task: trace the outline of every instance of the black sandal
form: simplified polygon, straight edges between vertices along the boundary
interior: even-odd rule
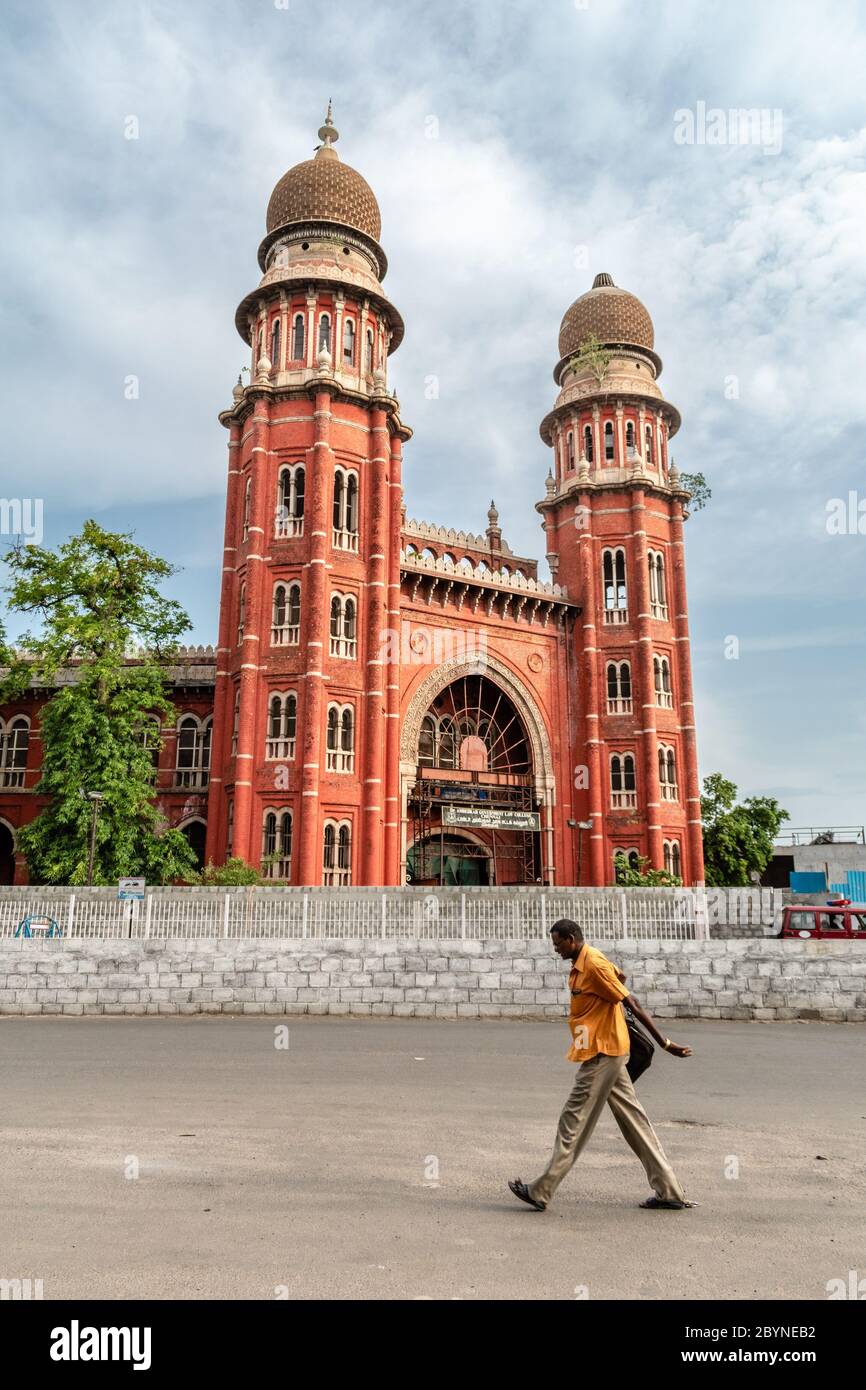
[[[639,1204],[642,1209],[664,1209],[679,1210],[687,1208],[692,1208],[698,1205],[697,1203],[687,1200],[681,1202],[662,1199],[654,1195]]]
[[[530,1194],[525,1184],[519,1178],[513,1181],[509,1181],[508,1185],[513,1194],[537,1210],[542,1211],[546,1210],[546,1203],[536,1201]]]

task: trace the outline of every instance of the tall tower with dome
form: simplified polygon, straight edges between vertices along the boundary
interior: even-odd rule
[[[541,503],[550,569],[583,607],[576,643],[580,686],[578,739],[584,744],[593,882],[603,882],[610,839],[630,828],[636,849],[648,857],[653,867],[667,868],[695,883],[703,880],[700,804],[685,576],[683,525],[689,493],[682,487],[669,445],[681,422],[678,410],[665,399],[657,382],[663,365],[654,348],[654,324],[642,302],[601,273],[563,315],[554,380],[560,390],[554,406],[541,425],[541,436],[555,456]]]
[[[377,200],[363,177],[340,159],[330,105],[315,157],[291,168],[272,190],[259,257],[263,278],[237,309],[236,328],[250,351],[250,384],[237,384],[232,407],[219,417],[229,432],[229,467],[206,853],[217,863],[229,853],[255,863],[264,857],[302,883],[321,882],[323,837],[327,834],[335,862],[352,854],[355,881],[383,882],[385,847],[380,827],[391,726],[396,734],[398,690],[388,686],[378,653],[399,593],[401,448],[409,434],[388,386],[388,359],[403,339],[402,319],[381,288],[388,264],[379,242],[381,222]]]

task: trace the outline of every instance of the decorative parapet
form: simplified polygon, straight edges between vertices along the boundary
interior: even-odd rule
[[[401,549],[401,567],[407,571],[427,571],[452,576],[456,582],[473,581],[515,591],[523,591],[568,601],[567,589],[558,584],[526,577],[521,574],[504,574],[499,570],[491,570],[483,565],[473,566],[466,560],[456,564],[444,557],[432,558],[415,554],[409,555]]]

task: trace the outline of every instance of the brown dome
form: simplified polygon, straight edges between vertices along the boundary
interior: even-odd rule
[[[641,302],[632,294],[615,286],[610,276],[604,273],[596,276],[591,289],[575,301],[564,315],[559,333],[559,352],[562,359],[576,352],[591,334],[602,344],[626,344],[652,350],[654,345],[654,328],[649,313]]]
[[[297,164],[281,178],[274,189],[268,205],[266,222],[268,234],[287,224],[308,220],[333,222],[359,230],[378,243],[381,232],[381,216],[375,196],[364,178],[354,169],[343,163],[331,145],[325,143],[313,159]]]

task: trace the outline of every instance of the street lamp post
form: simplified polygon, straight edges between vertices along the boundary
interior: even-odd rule
[[[92,886],[96,843],[96,835],[99,806],[105,795],[100,792],[89,792],[87,795],[92,804],[92,814],[88,862],[88,874],[87,878],[88,886]]]

